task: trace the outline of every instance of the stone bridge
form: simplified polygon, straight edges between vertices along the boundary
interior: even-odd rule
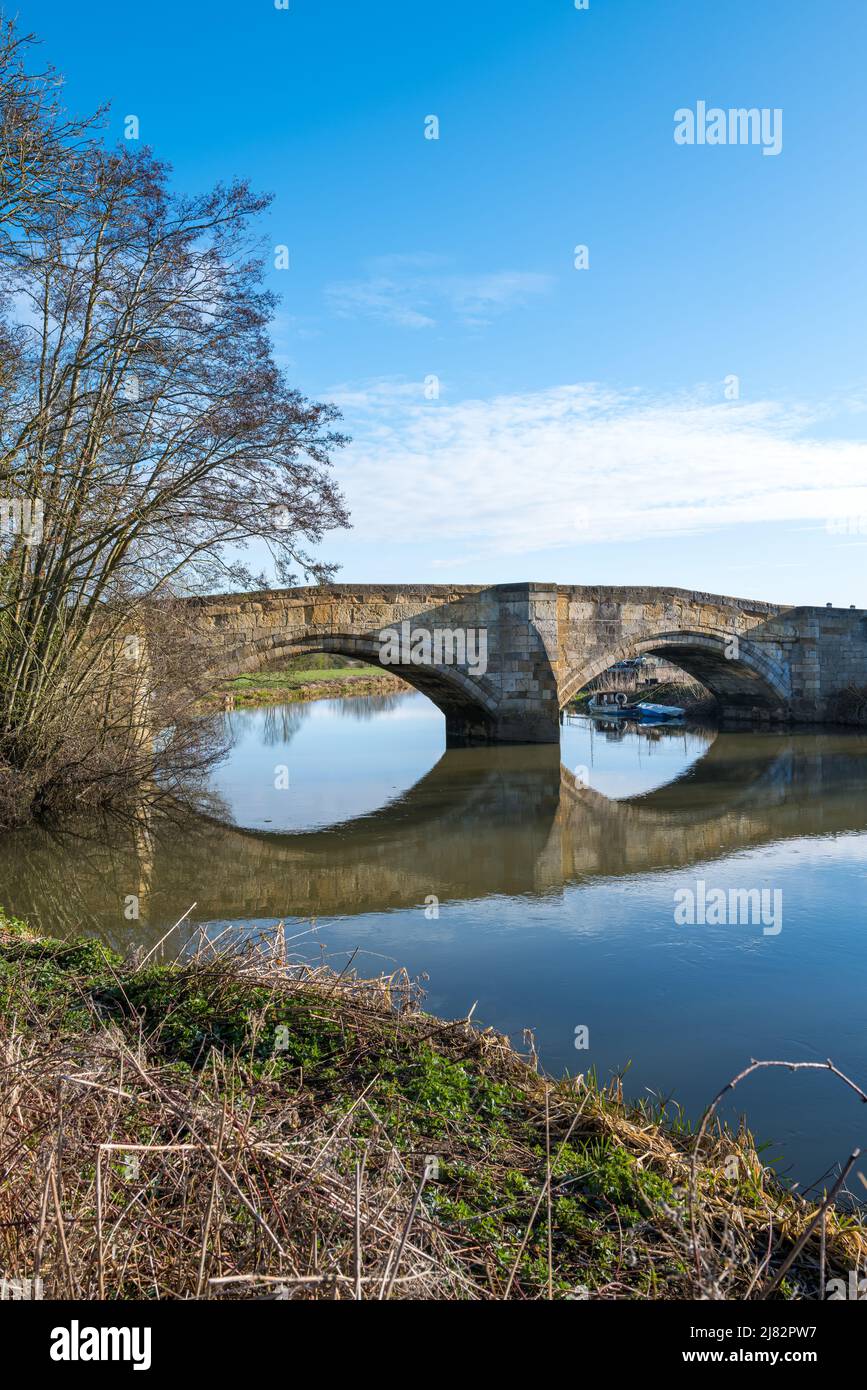
[[[557,743],[559,710],[585,685],[619,660],[645,654],[663,657],[703,683],[718,700],[722,718],[810,723],[834,721],[840,696],[850,686],[867,687],[867,610],[820,607],[787,607],[672,588],[646,588],[523,583],[491,586],[411,585],[336,585],[187,599],[191,626],[202,640],[204,675],[215,680],[273,667],[290,657],[321,651],[364,660],[392,672],[426,694],[445,713],[448,743]],[[464,660],[454,660],[465,637]]]

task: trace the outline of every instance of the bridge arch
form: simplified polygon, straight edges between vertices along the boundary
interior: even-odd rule
[[[285,635],[271,633],[261,644],[249,643],[227,652],[209,674],[222,677],[244,675],[305,654],[326,653],[364,661],[388,674],[397,676],[428,698],[445,716],[448,741],[456,744],[489,739],[496,720],[498,695],[483,677],[472,677],[455,665],[383,664],[380,658],[380,644],[375,634],[358,635],[338,632],[298,635],[296,630]]]
[[[723,714],[733,717],[760,712],[769,715],[783,715],[791,696],[787,675],[782,667],[747,639],[734,634],[685,629],[676,629],[632,640],[593,657],[571,672],[560,685],[559,694],[561,708],[583,688],[619,661],[647,654],[661,657],[701,682],[717,700]]]

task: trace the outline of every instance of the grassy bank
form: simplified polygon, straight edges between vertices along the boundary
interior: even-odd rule
[[[46,1297],[110,1298],[273,1297],[483,1299],[756,1297],[808,1224],[814,1210],[763,1171],[748,1135],[709,1134],[696,1165],[696,1202],[690,1202],[693,1134],[683,1123],[622,1104],[618,1085],[546,1081],[500,1037],[465,1020],[446,1024],[423,1013],[408,981],[401,976],[368,981],[290,965],[279,937],[269,951],[220,956],[209,948],[181,965],[123,962],[93,941],[42,940],[6,918],[0,920],[0,1268],[7,1278],[42,1278]],[[864,1229],[830,1210],[826,1218],[825,1278],[858,1267],[867,1255]],[[819,1234],[815,1231],[772,1297],[815,1296],[820,1277]]]
[[[261,672],[243,676],[225,682],[212,694],[211,703],[228,704],[239,707],[304,700],[399,692],[408,688],[400,678],[372,666],[342,666],[337,667],[317,666],[308,668],[301,666],[275,672]]]

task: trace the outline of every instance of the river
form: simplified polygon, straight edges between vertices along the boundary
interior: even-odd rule
[[[276,706],[230,713],[234,747],[213,778],[227,821],[177,828],[82,826],[57,832],[31,827],[0,840],[0,904],[48,934],[95,933],[119,950],[152,945],[195,903],[171,942],[187,943],[197,934],[269,931],[282,919],[297,955],[314,960],[373,974],[401,967],[423,978],[428,1009],[451,1018],[468,1014],[516,1038],[532,1028],[543,1064],[551,1071],[609,1075],[625,1067],[626,1094],[675,1098],[694,1119],[722,1085],[754,1057],[833,1062],[862,1085],[867,1084],[867,793],[867,735],[852,731],[608,730],[579,715],[564,720],[560,748],[520,746],[445,751],[444,719],[424,697],[415,693]],[[867,1138],[867,1112],[854,1095],[824,1073],[761,1073],[736,1092],[739,1109],[780,1170],[807,1187]],[[703,907],[721,889],[729,920]]]

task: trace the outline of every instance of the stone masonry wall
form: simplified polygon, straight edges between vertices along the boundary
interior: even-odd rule
[[[655,652],[704,682],[717,695],[724,715],[807,722],[832,719],[842,691],[849,685],[867,687],[867,613],[860,609],[792,608],[678,589],[521,583],[492,586],[412,585],[342,585],[189,599],[190,619],[204,641],[211,675],[225,677],[261,669],[304,651],[330,651],[380,664],[380,634],[408,622],[412,631],[483,630],[487,644],[486,668],[476,674],[458,665],[389,664],[385,667],[425,692],[445,712],[449,742],[557,742],[559,708],[585,684],[621,658]]]

